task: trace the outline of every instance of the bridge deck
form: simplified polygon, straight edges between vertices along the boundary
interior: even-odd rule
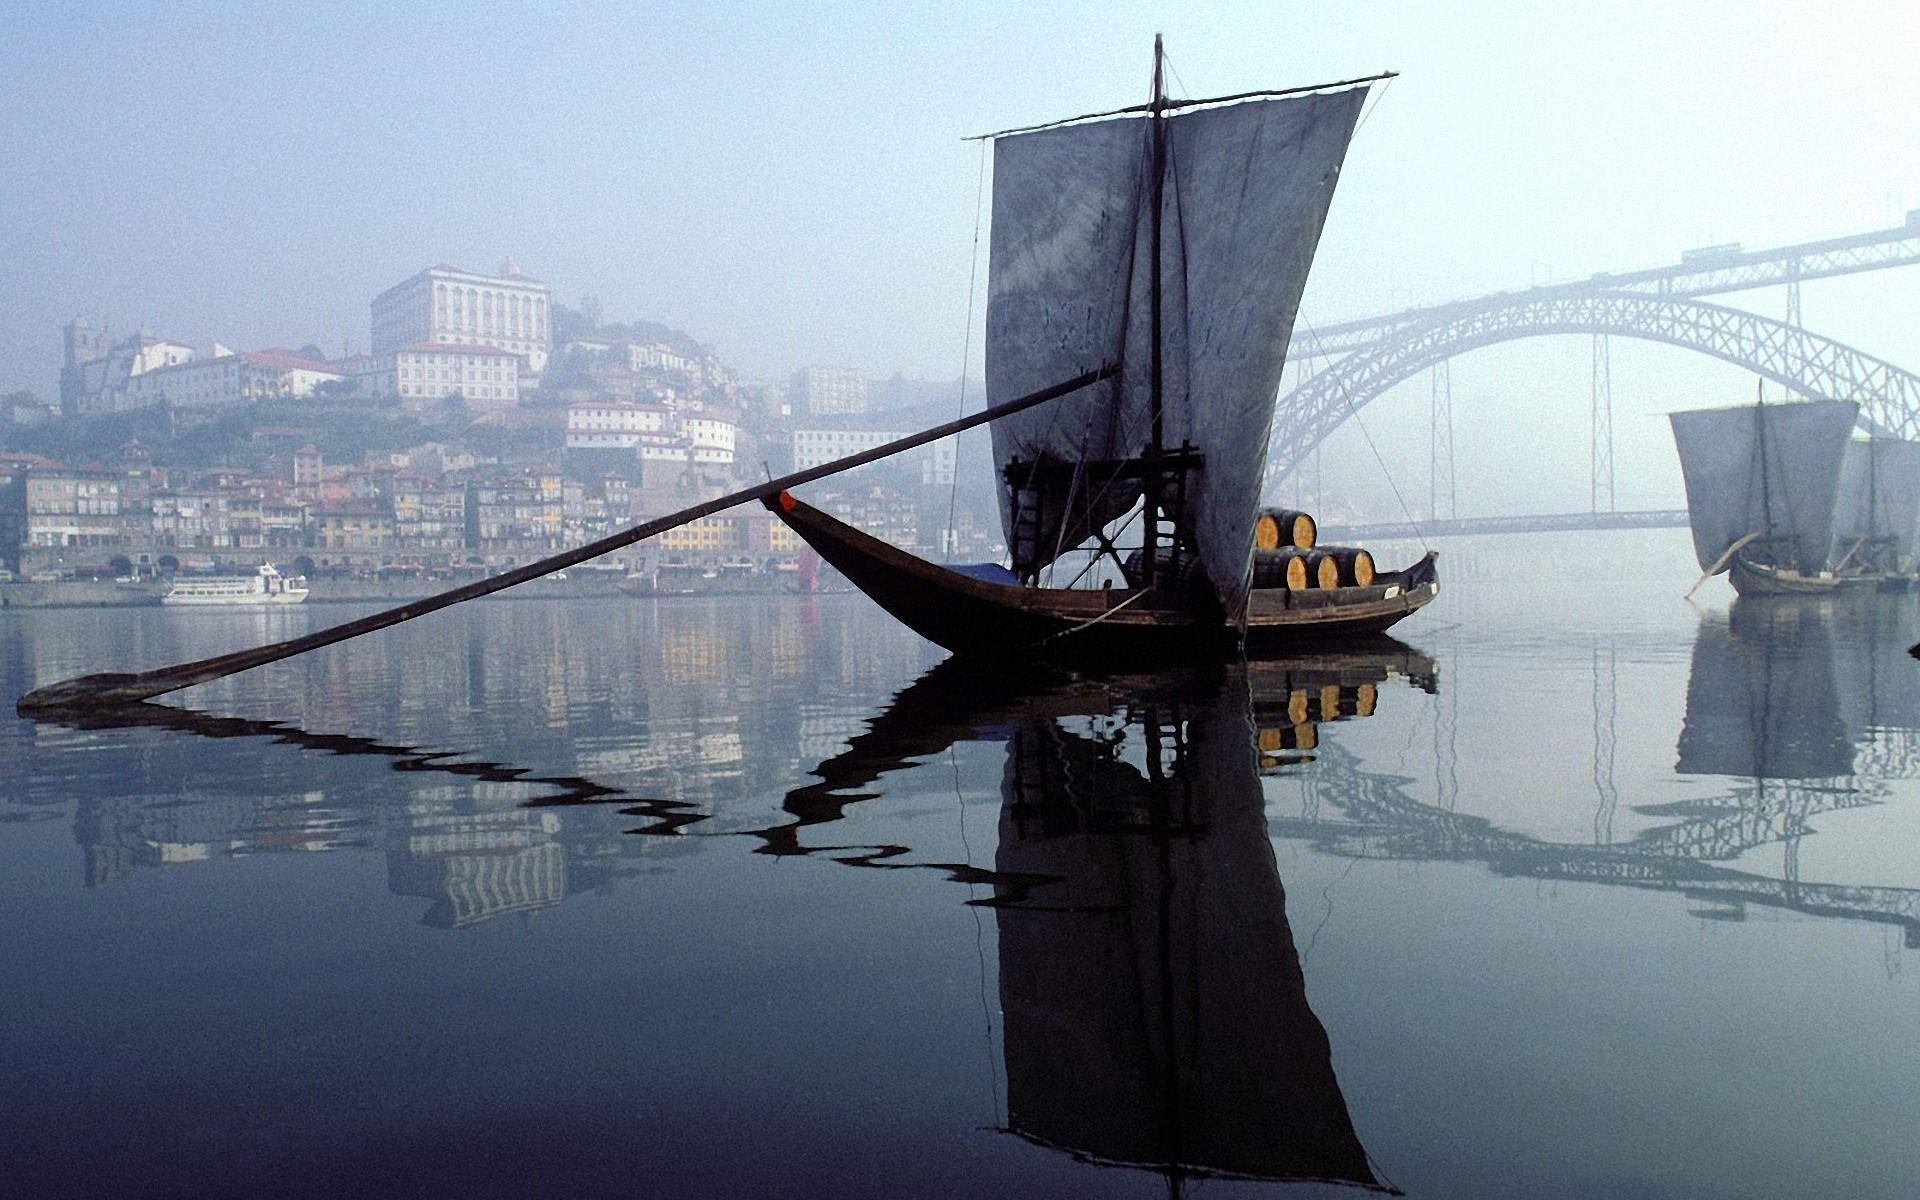
[[[1669,509],[1563,514],[1549,514],[1343,525],[1329,524],[1320,526],[1320,538],[1329,543],[1356,541],[1557,532],[1683,528],[1689,526],[1686,509]]]

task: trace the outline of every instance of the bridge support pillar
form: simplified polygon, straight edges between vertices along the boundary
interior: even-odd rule
[[[1616,505],[1611,404],[1610,351],[1607,333],[1595,333],[1592,338],[1592,369],[1590,414],[1591,482],[1590,493],[1591,511],[1595,513],[1615,511]]]
[[[1444,358],[1432,367],[1430,410],[1430,444],[1428,520],[1452,520],[1456,515],[1456,497],[1451,407],[1450,362]]]

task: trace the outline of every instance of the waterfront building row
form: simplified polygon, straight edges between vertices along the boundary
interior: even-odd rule
[[[690,494],[646,490],[613,475],[593,482],[568,481],[552,468],[490,468],[438,478],[404,472],[359,472],[327,480],[323,487],[290,487],[284,480],[217,476],[178,481],[160,472],[0,460],[0,560],[8,571],[24,578],[237,566],[304,554],[316,566],[360,570],[388,566],[438,568],[522,561],[603,537],[691,503]],[[623,560],[642,558],[792,560],[802,548],[792,532],[761,508],[745,506],[666,532]],[[914,532],[911,501],[888,505],[862,493],[862,511],[876,532],[910,545]]]

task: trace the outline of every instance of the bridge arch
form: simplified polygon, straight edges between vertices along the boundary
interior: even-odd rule
[[[1342,422],[1371,400],[1430,366],[1472,350],[1521,338],[1576,333],[1619,335],[1686,348],[1741,366],[1806,397],[1860,400],[1863,426],[1904,438],[1920,440],[1920,375],[1793,325],[1717,304],[1638,293],[1599,292],[1573,295],[1526,297],[1465,308],[1414,328],[1395,330],[1374,347],[1360,349],[1305,380],[1281,398],[1277,407],[1268,474],[1269,484],[1290,474]]]

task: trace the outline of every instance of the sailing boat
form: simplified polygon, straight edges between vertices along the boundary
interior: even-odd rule
[[[1828,568],[1841,468],[1859,409],[1852,401],[1821,400],[1769,405],[1758,400],[1751,406],[1673,412],[1669,418],[1680,459],[1697,559],[1706,576],[1730,570],[1733,587],[1742,594],[1829,595],[1863,580]]]
[[[1818,400],[1769,405],[1758,399],[1753,405],[1672,413],[1669,417],[1681,462],[1697,558],[1707,576],[1729,569],[1734,587],[1743,595],[1831,595],[1909,586],[1920,523],[1920,444],[1882,438],[1852,439],[1860,408],[1851,401]]]
[[[1879,590],[1901,590],[1913,585],[1916,545],[1920,532],[1920,443],[1876,436],[1848,441],[1841,469],[1835,515],[1832,560],[1834,571],[1862,573],[1873,577]]]
[[[842,574],[903,623],[955,652],[1008,655],[1036,650],[1131,659],[1148,652],[1336,638],[1382,631],[1433,599],[1439,589],[1432,553],[1405,570],[1303,590],[1253,587],[1254,524],[1276,394],[1299,299],[1368,84],[1381,78],[1204,100],[1169,100],[1157,37],[1151,99],[1143,106],[996,134],[987,325],[987,384],[989,405],[1116,362],[1115,375],[1073,395],[992,423],[1003,530],[1013,564],[953,569],[907,554],[783,492],[765,503]]]

